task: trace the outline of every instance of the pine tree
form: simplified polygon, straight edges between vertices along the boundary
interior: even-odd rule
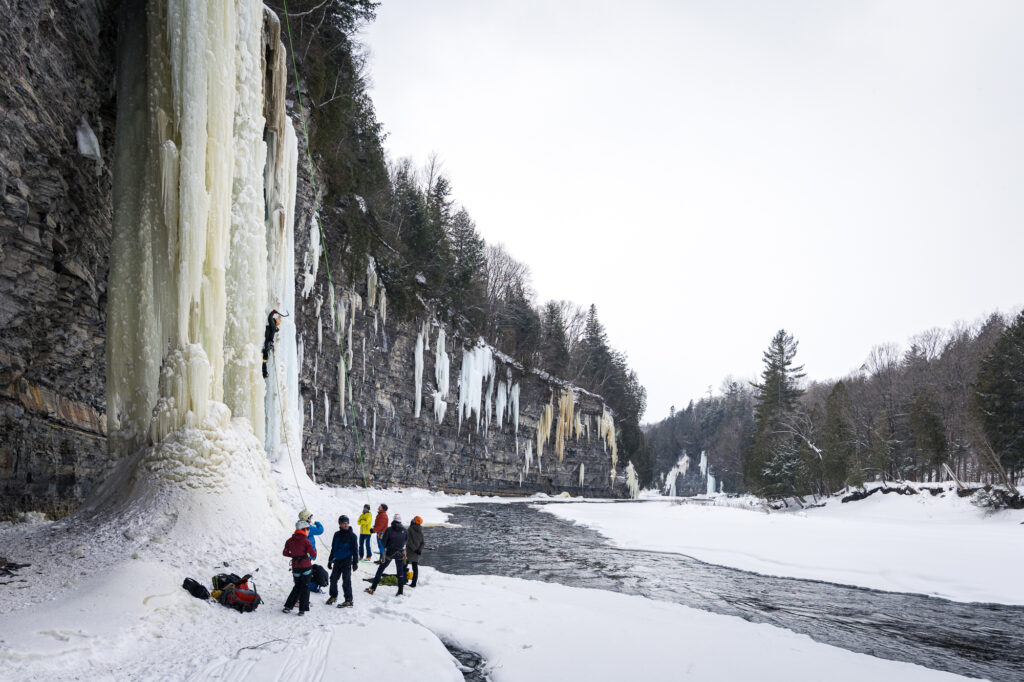
[[[974,385],[974,401],[973,412],[1003,466],[1012,478],[1024,468],[1024,311],[1022,311],[997,339],[994,345],[981,361]]]
[[[824,476],[830,490],[835,490],[846,484],[858,485],[862,482],[856,447],[856,434],[852,411],[853,407],[845,383],[841,380],[835,384],[826,401],[824,421],[822,427],[822,464]]]
[[[543,308],[541,316],[541,364],[548,371],[557,376],[566,377],[569,368],[570,356],[568,345],[568,339],[565,322],[562,316],[561,309],[557,302],[549,301]]]
[[[915,398],[910,408],[908,424],[916,449],[921,456],[921,467],[926,463],[933,469],[938,469],[947,460],[948,448],[945,427],[941,414],[941,407],[931,390],[922,390]]]
[[[804,377],[803,366],[792,366],[799,343],[782,328],[773,338],[763,356],[765,366],[760,384],[755,383],[757,405],[755,411],[756,430],[752,444],[744,453],[744,476],[747,486],[755,490],[763,490],[767,493],[792,486],[774,479],[781,472],[797,470],[792,467],[778,466],[779,453],[799,453],[799,448],[793,441],[794,437],[786,427],[785,421],[796,409],[797,401],[803,392],[797,383]]]

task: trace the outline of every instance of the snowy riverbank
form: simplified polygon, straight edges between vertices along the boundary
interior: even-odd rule
[[[722,506],[674,503],[670,500],[632,504],[578,503],[542,506],[543,511],[597,529],[619,547],[679,553],[707,562],[769,575],[819,580],[882,590],[919,593],[960,601],[1024,604],[1024,584],[1018,573],[1024,554],[1024,510],[987,513],[949,491],[942,496],[885,494],[877,493],[861,501],[844,504],[832,497],[823,507],[805,510],[768,513]]]
[[[445,575],[424,567],[420,586],[401,599],[388,587],[371,597],[361,591],[372,568],[363,563],[356,575],[355,608],[342,610],[323,606],[324,595],[313,595],[311,612],[303,618],[279,612],[292,581],[277,548],[288,535],[279,528],[237,528],[216,538],[225,546],[209,547],[206,539],[185,529],[135,540],[123,535],[84,537],[67,520],[0,527],[0,541],[14,561],[32,563],[17,576],[27,582],[0,585],[0,678],[24,680],[79,679],[314,680],[358,676],[440,680],[463,679],[442,641],[485,656],[488,676],[495,681],[532,679],[611,680],[631,678],[642,667],[646,679],[732,680],[753,677],[768,680],[813,679],[824,669],[832,680],[890,679],[915,680],[956,679],[953,675],[848,652],[778,628],[634,596],[498,577]],[[217,571],[251,572],[257,569],[256,584],[266,603],[254,613],[242,614],[192,598],[179,586],[186,574],[206,582]],[[441,507],[484,499],[412,490],[369,490],[370,504],[387,503],[392,513],[423,516],[428,525],[446,520]],[[367,499],[367,491],[303,486],[303,497],[331,534],[337,514],[356,515]],[[292,517],[294,492],[280,474],[276,477],[285,513]],[[169,552],[162,537],[182,545]],[[248,534],[274,535],[256,543]],[[108,556],[112,547],[122,547],[120,556]],[[664,652],[650,665],[650,652]]]

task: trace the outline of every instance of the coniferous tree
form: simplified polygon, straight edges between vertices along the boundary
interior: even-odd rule
[[[824,421],[822,428],[822,465],[824,476],[830,490],[835,490],[847,484],[860,485],[862,476],[857,455],[855,425],[853,419],[853,408],[845,383],[841,380],[835,384],[826,401]]]
[[[794,441],[794,435],[786,420],[795,412],[797,401],[803,393],[798,382],[804,377],[803,366],[793,366],[798,343],[791,334],[782,329],[771,340],[768,350],[763,353],[764,368],[761,383],[754,384],[757,403],[755,410],[756,430],[753,442],[744,455],[744,477],[748,486],[755,490],[774,491],[792,488],[792,481],[780,481],[775,478],[785,473],[802,474],[797,468],[789,465],[789,457],[799,456],[799,446]]]
[[[1024,467],[1024,310],[998,338],[992,348],[981,361],[974,387],[974,413],[1001,464],[1013,479]]]
[[[917,468],[917,474],[926,468],[936,472],[946,460],[948,449],[945,427],[937,400],[931,390],[924,390],[917,395],[909,410],[908,425],[914,441],[915,449],[920,456]]]

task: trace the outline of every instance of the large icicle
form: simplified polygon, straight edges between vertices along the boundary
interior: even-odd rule
[[[519,405],[520,387],[519,383],[515,383],[509,390],[509,405],[510,417],[513,423],[514,433],[518,437],[519,415]]]
[[[450,358],[445,348],[446,342],[444,327],[439,327],[437,340],[435,346],[435,373],[436,389],[433,393],[435,419],[438,424],[442,423],[447,411],[447,399],[450,386]]]
[[[614,422],[612,415],[606,407],[602,407],[602,414],[598,423],[598,438],[603,441],[606,450],[611,449],[611,458],[613,472],[617,465],[617,447]]]
[[[424,360],[423,356],[424,346],[423,333],[422,328],[417,337],[415,348],[415,373],[414,380],[415,386],[414,409],[414,417],[419,418],[421,413],[422,395],[422,385]]]
[[[631,461],[629,461],[625,470],[627,487],[631,498],[636,499],[639,494],[639,484],[636,471]]]
[[[494,366],[492,350],[481,339],[475,347],[464,352],[460,372],[458,413],[458,421],[460,426],[463,419],[468,419],[475,414],[477,431],[479,431],[482,413],[481,408],[481,400],[483,388],[483,381],[488,377]]]
[[[279,461],[285,456],[291,457],[293,462],[301,462],[302,412],[299,402],[298,378],[301,359],[295,323],[294,221],[297,160],[297,141],[291,121],[283,116],[284,99],[280,96],[281,116],[272,106],[273,100],[268,100],[268,123],[277,121],[284,127],[279,131],[268,128],[268,157],[265,185],[268,263],[268,309],[276,309],[288,315],[282,318],[276,341],[266,394],[265,411],[266,425],[265,448],[271,461]],[[274,62],[283,62],[284,50],[278,41],[276,48],[279,58]],[[273,68],[283,68],[283,63],[277,63]]]
[[[263,14],[262,4],[243,2],[238,5],[236,53],[237,57],[233,136],[234,165],[230,217],[230,245],[232,257],[228,260],[226,274],[219,274],[217,264],[210,265],[210,279],[226,275],[227,315],[224,337],[224,400],[234,416],[249,419],[261,443],[264,436],[264,394],[266,387],[261,370],[261,347],[267,319],[267,231],[265,220],[264,174],[267,152],[264,141],[262,40]],[[218,259],[227,257],[228,244],[225,238],[223,243],[212,247]],[[231,168],[231,148],[220,151],[226,158],[225,167]],[[218,379],[214,365],[214,383]]]
[[[553,421],[553,404],[550,402],[543,406],[541,415],[538,423],[536,437],[537,451],[538,461],[543,454],[544,444],[550,440],[551,428]]]
[[[558,404],[559,412],[556,428],[555,443],[555,452],[558,457],[559,462],[563,462],[564,454],[565,442],[571,435],[575,419],[574,395],[571,390],[561,390],[559,396]]]
[[[495,398],[495,415],[497,419],[499,431],[502,429],[507,405],[508,393],[508,384],[504,379],[497,382],[497,388]]]
[[[690,459],[684,450],[682,455],[672,469],[666,474],[665,483],[663,491],[667,496],[677,496],[677,480],[680,475],[685,476],[690,466]]]
[[[232,126],[235,109],[237,33],[234,2],[225,0],[159,4],[143,16],[131,17],[119,58],[118,125],[114,164],[114,220],[108,289],[107,384],[109,442],[112,453],[124,455],[187,424],[205,423],[209,399],[221,399],[224,328],[227,311],[224,270],[228,260],[234,153]],[[263,301],[258,311],[232,310],[230,315],[260,314]],[[245,2],[238,8],[244,15],[253,3]],[[239,62],[248,48],[238,44]],[[153,418],[159,400],[159,426]],[[230,257],[250,258],[241,250]]]

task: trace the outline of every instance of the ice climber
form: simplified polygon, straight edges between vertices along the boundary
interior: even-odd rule
[[[268,365],[269,355],[273,347],[274,339],[280,325],[282,314],[273,309],[268,316],[268,320],[265,332],[265,338],[262,353],[262,370],[264,379],[269,377]]]
[[[388,565],[393,559],[396,564],[397,594],[402,596],[404,585],[406,581],[404,556],[406,543],[408,538],[408,532],[401,522],[400,514],[396,514],[389,528],[383,534],[382,542],[384,546],[383,558],[380,563],[370,587],[366,589],[366,593],[373,595]]]
[[[285,543],[283,555],[291,558],[291,566],[294,584],[283,609],[283,613],[289,613],[298,601],[300,616],[309,610],[309,585],[312,572],[312,559],[316,557],[316,551],[307,536],[309,525],[307,521],[300,520],[295,523],[295,532]]]
[[[365,504],[361,514],[357,520],[360,528],[359,543],[359,559],[365,559],[368,561],[372,559],[371,545],[370,541],[372,534],[372,516],[369,504]],[[365,547],[365,556],[364,553],[364,545]]]
[[[386,512],[388,508],[386,504],[379,505],[372,530],[376,535],[379,553],[379,564],[384,561],[385,550],[383,540],[383,534],[388,528],[388,517]]]
[[[331,570],[328,605],[336,603],[338,593],[337,583],[340,576],[343,580],[343,586],[344,602],[338,608],[353,606],[353,599],[351,579],[352,572],[358,569],[357,542],[356,536],[349,524],[349,518],[343,515],[338,518],[339,529],[333,536],[332,546],[328,561],[328,566]]]
[[[314,522],[312,513],[307,509],[303,509],[299,514],[299,520],[308,522],[308,538],[311,544],[314,548],[314,552],[311,558],[315,559],[317,555],[316,550],[316,536],[323,534],[324,530],[321,522]],[[310,589],[312,592],[321,593],[320,585],[315,582],[310,582]]]
[[[423,520],[420,516],[415,516],[408,528],[408,539],[406,545],[406,562],[411,567],[412,573],[412,577],[409,586],[415,588],[417,584],[420,557],[425,548],[422,524]]]

